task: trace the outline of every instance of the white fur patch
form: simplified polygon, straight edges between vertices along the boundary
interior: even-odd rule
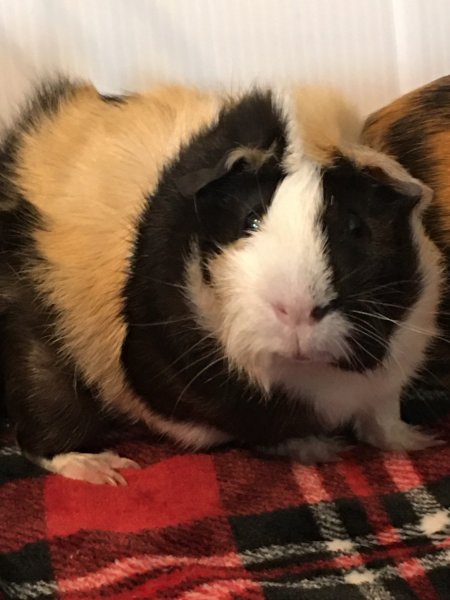
[[[147,411],[145,417],[145,421],[152,430],[161,433],[165,435],[182,446],[186,448],[195,450],[206,449],[231,440],[231,436],[210,426],[193,423],[181,422],[173,421]]]

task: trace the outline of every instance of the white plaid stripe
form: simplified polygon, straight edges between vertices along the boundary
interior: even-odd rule
[[[0,582],[0,589],[5,593],[7,597],[16,599],[17,600],[26,600],[36,598],[42,598],[46,596],[54,597],[57,591],[57,587],[56,583],[51,583],[40,580],[28,583]]]
[[[290,582],[259,581],[267,588],[280,588],[304,590],[315,590],[336,587],[356,581],[356,578],[353,579],[349,578],[349,574],[343,575],[322,575],[315,578],[309,574],[307,578],[301,580]],[[398,569],[402,563],[396,566],[388,565],[379,569],[371,570],[364,567],[358,570],[354,569],[350,573],[369,573],[373,578],[373,584],[368,584],[364,581],[360,584],[366,588],[377,585],[371,589],[380,590],[379,586],[385,581],[397,578],[403,580]],[[431,556],[428,556],[422,559],[417,559],[427,573],[437,568],[450,566],[450,552],[447,550],[443,550]],[[366,596],[372,600],[378,600],[378,595]],[[388,590],[383,590],[384,594]]]
[[[4,447],[0,448],[0,456],[17,456],[21,454],[21,452],[19,448],[14,446],[15,447]]]

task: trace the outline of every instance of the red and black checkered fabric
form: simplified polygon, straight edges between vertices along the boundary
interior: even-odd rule
[[[225,449],[209,454],[178,454],[168,445],[127,442],[117,450],[141,463],[143,470],[126,472],[128,487],[96,486],[43,473],[20,456],[14,446],[4,445],[0,450],[0,588],[5,598],[80,600],[84,598],[218,600],[245,599],[289,600],[450,599],[450,445],[408,455],[385,453],[361,446],[347,452],[341,462],[320,466],[307,466],[276,460],[265,460],[238,449]],[[450,418],[438,422],[440,433],[450,441]]]

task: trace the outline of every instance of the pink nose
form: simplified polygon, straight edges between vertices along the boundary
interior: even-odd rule
[[[311,308],[304,306],[293,306],[282,303],[273,304],[273,309],[279,321],[286,325],[293,326],[297,325],[302,322],[309,321],[311,320]]]
[[[332,304],[325,306],[314,306],[306,304],[290,305],[281,302],[272,304],[275,315],[276,315],[280,322],[286,325],[295,326],[303,322],[313,323],[321,320],[326,314],[332,310]]]

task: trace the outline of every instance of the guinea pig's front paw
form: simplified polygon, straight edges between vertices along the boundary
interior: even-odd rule
[[[383,425],[378,423],[373,423],[371,428],[366,426],[364,431],[360,438],[361,440],[385,451],[416,451],[445,444],[445,442],[437,438],[432,434],[425,433],[420,428],[408,424],[403,421],[400,420]]]
[[[275,446],[269,447],[260,447],[259,450],[268,455],[288,457],[306,464],[333,462],[340,460],[339,452],[345,449],[345,445],[337,438],[322,436],[309,436],[301,438],[292,438]]]
[[[140,468],[137,463],[129,459],[121,457],[113,452],[106,451],[98,454],[89,454],[73,452],[57,455],[51,459],[42,459],[38,462],[41,466],[50,471],[71,479],[82,480],[94,484],[127,485],[126,479],[118,471],[118,469],[134,468]]]

